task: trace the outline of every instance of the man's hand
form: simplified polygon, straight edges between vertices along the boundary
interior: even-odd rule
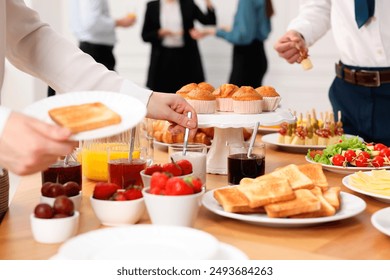
[[[308,50],[304,39],[301,34],[293,30],[290,30],[285,34],[275,43],[274,48],[278,53],[280,57],[281,57],[288,61],[290,64],[295,63],[299,63],[303,60],[302,53],[307,54]]]
[[[58,159],[58,157],[66,155],[72,152],[74,148],[78,146],[78,142],[68,140],[72,133],[68,129],[53,125],[47,124],[38,120],[16,112],[11,112],[0,139],[0,166],[9,170],[18,175],[27,175],[44,170]]]
[[[171,133],[176,134],[182,133],[187,126],[190,130],[190,136],[194,136],[196,132],[197,126],[197,115],[193,107],[189,105],[185,99],[180,96],[176,94],[170,94],[164,93],[154,92],[150,98],[147,108],[147,117],[153,119],[168,120],[172,124],[169,129]],[[188,111],[193,114],[190,120],[187,116]]]

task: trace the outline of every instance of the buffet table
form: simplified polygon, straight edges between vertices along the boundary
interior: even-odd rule
[[[370,220],[373,213],[389,205],[366,196],[354,193],[365,200],[367,204],[367,208],[357,216],[347,219],[323,224],[301,227],[274,227],[262,226],[219,216],[202,207],[199,214],[195,227],[212,234],[222,242],[235,246],[247,254],[250,259],[263,259],[274,260],[295,259],[299,260],[306,259],[355,259],[369,260],[390,259],[389,237],[383,234],[373,227]],[[0,259],[16,260],[21,259],[48,259],[54,255],[61,244],[49,245],[35,242],[31,233],[29,217],[39,200],[40,190],[40,173],[22,178],[9,210],[0,226]],[[103,228],[95,216],[88,200],[95,184],[86,180],[83,185],[83,199],[81,209],[79,234],[92,230]],[[302,164],[306,162],[303,154],[287,153],[271,147],[267,147],[266,154],[266,173],[273,171],[275,168],[287,165],[291,163]],[[207,174],[207,188],[212,189],[227,185],[227,175]],[[344,175],[325,171],[330,186],[341,186],[342,191],[352,193],[347,188],[343,187],[341,181]],[[155,149],[155,162],[166,162],[166,151]],[[151,223],[146,213],[140,223]],[[260,142],[261,135],[257,135]]]

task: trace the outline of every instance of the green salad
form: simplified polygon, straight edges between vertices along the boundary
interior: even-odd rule
[[[349,150],[360,151],[365,151],[371,154],[371,150],[365,143],[360,140],[358,136],[347,138],[344,134],[338,143],[331,145],[327,146],[322,152],[316,152],[309,149],[307,155],[308,158],[314,161],[322,164],[333,165],[332,160],[333,156],[340,155]]]

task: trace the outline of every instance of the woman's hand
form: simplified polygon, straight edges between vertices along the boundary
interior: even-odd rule
[[[11,112],[0,139],[0,166],[9,170],[18,175],[27,175],[47,169],[48,166],[57,161],[58,157],[66,155],[72,152],[74,148],[78,146],[78,142],[68,140],[72,133],[68,129],[54,125],[50,125],[28,116],[15,112]]]
[[[303,60],[302,53],[308,53],[308,49],[306,45],[305,41],[301,34],[293,30],[290,30],[285,34],[275,43],[274,48],[278,53],[280,57],[284,58],[286,60],[290,63],[299,63]]]
[[[148,118],[164,120],[170,121],[171,125],[169,129],[171,133],[176,134],[183,132],[186,127],[190,129],[190,135],[195,136],[196,131],[198,123],[197,120],[197,115],[193,107],[189,105],[185,99],[180,96],[176,94],[170,94],[164,93],[154,92],[150,98],[147,108],[148,113],[147,114]],[[189,119],[187,116],[188,111],[192,113],[192,117]]]

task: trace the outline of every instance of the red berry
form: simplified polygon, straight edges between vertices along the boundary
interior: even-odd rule
[[[175,177],[173,177],[169,179],[166,184],[165,193],[167,195],[185,195],[192,194],[194,193],[194,189],[190,186],[181,178]]]
[[[170,177],[165,173],[160,172],[156,172],[151,176],[150,185],[150,191],[152,192],[154,188],[161,189],[159,190],[164,190],[165,188],[166,183]]]
[[[127,199],[123,191],[119,191],[119,192],[114,193],[112,197],[111,196],[110,200],[119,201],[126,201]]]
[[[179,160],[175,163],[181,168],[182,172],[182,176],[183,175],[191,174],[193,171],[192,163],[188,160],[186,159],[183,159]]]
[[[95,186],[93,193],[93,198],[97,199],[106,200],[110,199],[110,198],[117,190],[121,188],[119,185],[112,183],[102,182],[98,182]]]
[[[161,165],[159,164],[154,164],[150,166],[145,168],[144,173],[146,175],[151,175],[155,172],[162,172],[163,170]]]
[[[200,178],[198,178],[190,176],[184,179],[186,182],[187,183],[193,188],[195,194],[196,193],[201,192],[203,184]]]
[[[123,193],[127,201],[128,200],[133,200],[138,199],[143,197],[143,195],[141,189],[141,188],[134,187],[132,188],[126,189]]]
[[[171,162],[172,163],[164,163],[162,167],[164,172],[170,173],[174,176],[180,176],[182,175],[182,171],[180,167],[175,163]]]

